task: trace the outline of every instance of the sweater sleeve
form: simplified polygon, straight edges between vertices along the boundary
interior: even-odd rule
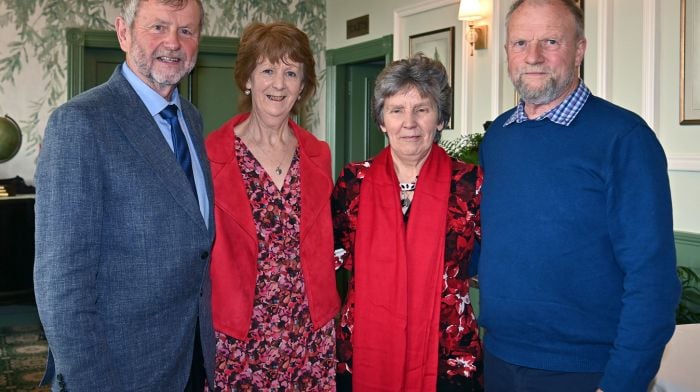
[[[636,125],[616,139],[610,150],[610,170],[608,174],[607,211],[608,226],[616,261],[624,276],[622,306],[616,337],[600,386],[605,392],[624,391],[645,391],[657,371],[664,348],[673,333],[675,325],[675,310],[678,303],[680,289],[675,267],[676,262],[669,183],[666,159],[662,148],[651,129],[640,120]]]

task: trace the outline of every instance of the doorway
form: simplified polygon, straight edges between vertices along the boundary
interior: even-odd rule
[[[384,136],[378,128],[372,116],[372,97],[376,78],[385,65],[383,60],[379,61],[374,60],[366,63],[352,64],[347,65],[347,69],[345,85],[348,86],[347,97],[347,113],[342,139],[338,135],[336,153],[339,163],[365,160],[377,154],[385,145]]]
[[[237,38],[215,37],[202,37],[200,41],[197,64],[191,73],[181,81],[178,87],[181,96],[193,103],[199,110],[202,115],[204,123],[204,136],[215,130],[236,113],[239,91],[235,83],[233,73],[239,42]],[[124,54],[121,50],[114,31],[92,31],[75,28],[67,30],[68,44],[68,99],[104,82],[112,75],[116,66],[124,61]]]
[[[381,38],[343,48],[328,50],[326,54],[327,76],[327,120],[329,132],[328,139],[333,155],[334,176],[336,176],[348,162],[365,160],[377,154],[386,144],[384,136],[378,129],[372,117],[371,102],[375,78],[392,59],[393,45],[393,35],[388,35]]]
[[[343,167],[349,162],[365,160],[377,154],[386,145],[384,135],[379,131],[372,117],[371,103],[375,79],[383,68],[392,61],[393,45],[393,35],[388,35],[381,38],[343,48],[328,50],[326,54],[327,98],[327,138],[332,150],[334,178],[338,176]],[[341,268],[336,273],[337,290],[344,301],[350,274],[348,270]]]

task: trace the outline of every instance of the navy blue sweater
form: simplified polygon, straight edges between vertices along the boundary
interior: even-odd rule
[[[501,359],[514,364],[546,370],[576,372],[605,372],[600,386],[605,391],[644,391],[656,372],[665,345],[673,333],[675,322],[674,316],[679,297],[669,185],[665,155],[654,133],[640,117],[631,112],[591,95],[570,126],[558,125],[547,119],[502,126],[513,111],[508,111],[496,119],[487,132],[480,151],[484,174],[481,210],[483,240],[479,265],[481,324],[486,329],[485,348]]]

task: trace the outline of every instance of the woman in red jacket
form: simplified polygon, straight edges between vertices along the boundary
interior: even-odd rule
[[[318,391],[335,389],[335,342],[333,318],[340,308],[335,283],[331,216],[329,202],[332,186],[330,152],[328,146],[289,119],[314,92],[316,87],[315,64],[307,36],[293,25],[285,23],[254,23],[245,29],[241,38],[235,70],[235,81],[245,95],[241,105],[241,112],[208,137],[206,145],[211,164],[215,195],[216,238],[212,254],[212,308],[217,344],[215,384],[208,387],[217,391],[244,390],[291,390]]]

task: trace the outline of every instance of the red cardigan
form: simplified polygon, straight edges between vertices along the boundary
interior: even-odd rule
[[[211,269],[213,322],[216,330],[239,340],[247,340],[252,317],[257,275],[258,239],[247,195],[234,151],[234,128],[249,117],[248,113],[235,116],[210,135],[206,141],[206,147],[211,166],[214,189],[216,236],[212,253]],[[312,322],[315,328],[321,328],[339,312],[340,303],[336,288],[334,265],[333,231],[330,209],[330,198],[332,187],[330,151],[327,144],[317,139],[290,119],[289,123],[299,144],[301,187],[301,210],[300,257]]]

